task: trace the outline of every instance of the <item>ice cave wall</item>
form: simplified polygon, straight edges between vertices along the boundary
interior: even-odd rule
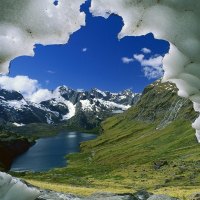
[[[82,12],[80,12],[80,5],[86,1],[84,0],[59,0],[57,4],[54,0],[1,0],[0,3],[0,69],[1,73],[7,73],[9,70],[9,65],[10,61],[19,56],[25,55],[29,56],[33,56],[34,52],[35,44],[49,45],[54,44],[63,44],[67,43],[70,35],[77,30],[82,26],[85,25],[85,14]]]
[[[3,200],[32,200],[36,199],[39,195],[41,193],[37,189],[31,188],[26,185],[19,180],[20,179],[13,178],[9,175],[5,173],[0,172],[0,199]]]
[[[154,33],[155,38],[167,40],[170,44],[170,52],[163,58],[164,74],[163,81],[169,81],[175,83],[179,90],[178,95],[189,99],[193,101],[195,110],[200,112],[200,11],[200,0],[123,0],[92,0],[91,8],[90,9],[94,16],[101,16],[108,18],[110,14],[115,13],[123,18],[124,25],[121,31],[118,35],[119,39],[128,36],[136,36],[145,35],[149,33]],[[193,126],[196,130],[196,136],[199,143],[200,141],[200,116],[193,124]]]

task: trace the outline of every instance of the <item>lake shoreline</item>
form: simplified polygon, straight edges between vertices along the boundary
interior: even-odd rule
[[[79,153],[80,151],[80,144],[83,142],[91,140],[96,138],[97,136],[96,134],[88,133],[62,131],[57,134],[53,136],[37,139],[35,143],[30,149],[23,154],[17,157],[16,158],[13,162],[11,166],[10,172],[46,172],[55,168],[59,168],[66,167],[67,165],[67,161],[66,156],[72,153]]]

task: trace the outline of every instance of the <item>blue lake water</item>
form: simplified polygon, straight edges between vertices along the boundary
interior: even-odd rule
[[[26,152],[14,160],[13,165],[12,163],[11,171],[33,171],[37,172],[41,171],[45,171],[49,170],[53,168],[62,167],[66,166],[67,162],[66,158],[64,157],[68,154],[78,152],[80,151],[80,144],[81,142],[90,140],[94,139],[98,136],[94,134],[81,133],[77,132],[62,132],[57,135],[52,137],[46,138],[44,138],[37,140],[35,145],[33,146]]]

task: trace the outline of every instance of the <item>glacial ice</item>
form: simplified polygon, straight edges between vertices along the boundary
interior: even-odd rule
[[[19,180],[20,179],[13,178],[9,175],[5,173],[0,172],[0,199],[3,200],[33,200],[37,198],[40,194],[41,193],[37,190],[33,188],[30,188]]]
[[[198,0],[123,0],[92,0],[90,11],[92,12],[94,16],[101,16],[108,18],[112,13],[121,16],[123,19],[124,25],[118,36],[120,39],[126,36],[138,36],[145,35],[149,33],[153,33],[155,38],[167,40],[170,44],[170,52],[163,58],[164,73],[163,82],[168,81],[175,83],[179,89],[178,94],[182,97],[188,98],[194,102],[194,107],[196,111],[200,112],[200,37],[200,1]],[[193,124],[193,126],[196,130],[196,136],[199,143],[200,141],[200,116]]]

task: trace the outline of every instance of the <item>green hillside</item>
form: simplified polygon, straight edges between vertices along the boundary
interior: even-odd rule
[[[193,191],[197,190],[200,186],[200,147],[195,137],[195,132],[191,127],[191,123],[195,118],[197,114],[193,111],[191,103],[177,96],[175,86],[168,83],[162,84],[158,81],[144,89],[141,100],[133,107],[126,112],[107,119],[102,124],[102,133],[96,140],[85,142],[81,144],[82,153],[73,154],[69,156],[69,163],[68,167],[60,169],[56,169],[46,173],[39,173],[33,174],[27,173],[23,176],[28,180],[44,181],[52,184],[56,183],[72,185],[109,191],[114,189],[118,192],[130,192],[144,188],[155,193],[166,193],[180,197],[185,196]]]

